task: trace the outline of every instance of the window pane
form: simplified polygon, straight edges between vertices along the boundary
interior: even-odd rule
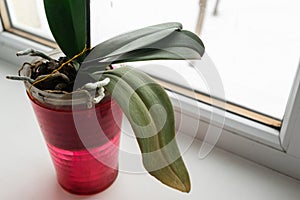
[[[186,0],[182,1],[166,0],[154,0],[150,1],[130,0],[91,0],[92,23],[93,39],[93,44],[116,35],[135,29],[164,22],[175,21],[181,22],[185,29],[195,30],[199,8],[198,0]]]
[[[217,0],[208,1],[204,20],[201,37],[206,47],[206,54],[201,65],[203,69],[208,70],[214,62],[225,88],[225,96],[226,100],[250,109],[281,119],[285,110],[287,100],[299,58],[300,44],[299,40],[300,30],[296,25],[296,19],[300,19],[300,14],[297,10],[299,4],[297,0],[289,0],[284,4],[277,0],[254,1],[248,0],[243,1],[233,0],[219,0],[218,12],[217,16],[211,15]],[[162,1],[158,0],[149,1],[129,0],[125,1],[119,0],[91,0],[92,44],[94,45],[113,36],[130,30],[162,22],[175,21],[181,22],[185,28],[192,31],[196,30],[197,19],[199,14],[199,0],[192,0],[180,1],[166,0]],[[43,7],[43,0],[6,0],[13,27],[47,38],[52,38],[47,23]],[[174,69],[177,76],[162,71],[159,65],[155,70],[152,64],[150,67],[154,74],[169,80],[173,80],[184,85],[188,83],[195,89],[213,95],[206,83],[207,79],[204,75],[195,77],[195,73],[191,71],[190,64],[178,62],[160,63]],[[177,77],[183,76],[182,80]]]
[[[44,12],[43,1],[39,0],[6,0],[7,5],[10,19],[11,21],[11,25],[15,28],[16,28],[38,35],[52,40],[52,36],[50,32],[49,28],[47,24],[46,17]]]
[[[249,0],[220,0],[216,17],[212,14],[216,1],[208,1],[201,37],[206,45],[207,52],[216,65],[224,84],[226,98],[227,100],[272,116],[282,119],[291,87],[299,60],[300,46],[300,26],[297,24],[300,17],[299,9],[300,5],[300,0],[290,0],[286,1],[272,0],[257,1]]]

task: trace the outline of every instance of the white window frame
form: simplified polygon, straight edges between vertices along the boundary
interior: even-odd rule
[[[300,127],[300,74],[300,63],[298,67],[298,68],[291,91],[289,99],[287,105],[280,134],[280,139],[282,146],[282,147],[287,154],[295,157],[299,159],[300,159],[300,131],[299,133]]]
[[[290,96],[283,121],[281,130],[280,131],[254,121],[226,112],[225,117],[224,125],[222,129],[222,133],[218,141],[217,146],[223,149],[268,167],[300,180],[300,136],[297,132],[300,128],[300,76],[300,70],[298,70]],[[205,131],[209,125],[219,129],[219,123],[223,124],[222,115],[218,119],[218,112],[212,113],[210,106],[179,94],[177,96],[180,100],[180,106],[177,100],[171,95],[174,104],[176,115],[180,117],[182,123],[180,129],[184,133],[189,134],[195,131],[194,128],[197,127],[196,134],[190,135],[200,140],[205,139]],[[0,58],[18,66],[25,61],[15,56],[15,52],[29,48],[33,48],[48,52],[51,48],[17,36],[10,33],[4,32],[2,26],[0,26]],[[212,114],[217,116],[211,121]],[[194,110],[200,110],[201,117],[198,112]],[[214,111],[218,111],[217,107]]]

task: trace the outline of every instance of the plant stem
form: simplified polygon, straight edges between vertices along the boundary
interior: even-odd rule
[[[90,16],[91,18],[90,13],[90,0],[86,0],[86,48],[89,49],[91,48],[91,27]]]

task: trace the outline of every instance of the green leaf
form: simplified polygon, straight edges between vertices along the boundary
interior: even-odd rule
[[[110,39],[101,43],[94,47],[92,51],[86,59],[85,62],[89,62],[102,60],[107,57],[119,55],[121,53],[128,52],[137,49],[141,48],[141,47],[152,43],[170,34],[175,30],[182,29],[182,24],[174,22],[169,23],[165,23],[151,26],[140,29],[123,34]]]
[[[123,48],[121,47],[113,53],[108,54],[104,57],[98,57],[98,59],[92,58],[91,59],[89,54],[87,58],[80,69],[91,72],[96,71],[110,64],[119,63],[138,61],[153,60],[184,60],[201,59],[205,51],[204,45],[198,36],[191,32],[184,30],[172,30],[172,32],[165,35],[165,37],[154,37],[157,35],[162,35],[170,30],[168,29],[155,34],[154,33],[149,36],[148,35],[144,38],[140,38],[135,41],[130,43]],[[95,55],[94,50],[90,53]],[[128,46],[133,47],[135,48],[127,48]],[[119,44],[115,44],[116,46],[120,46]],[[98,48],[101,46],[99,44]]]
[[[56,41],[60,48],[67,57],[70,58],[79,53],[84,49],[86,42],[87,37],[86,28],[86,22],[87,24],[86,15],[86,0],[44,0],[45,10],[49,26],[54,37]]]
[[[102,76],[110,78],[111,82],[106,88],[120,106],[130,122],[141,150],[143,159],[143,164],[148,172],[163,183],[169,186],[184,192],[190,192],[190,181],[188,173],[181,156],[175,138],[175,134],[174,113],[173,108],[168,96],[163,88],[155,82],[147,75],[135,69],[127,67],[121,67],[121,68],[104,72]]]
[[[118,63],[138,61],[155,60],[186,60],[201,59],[205,51],[204,45],[198,36],[191,32],[184,30],[179,31],[175,31],[167,37],[160,40],[160,41],[128,53],[122,55],[116,58],[114,57],[107,59],[105,62],[110,61],[114,63]]]

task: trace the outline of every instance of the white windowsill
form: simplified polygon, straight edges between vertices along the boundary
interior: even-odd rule
[[[16,52],[27,49],[27,48],[31,48],[45,52],[47,52],[51,51],[51,48],[45,46],[29,40],[27,39],[22,38],[7,32],[0,32],[0,59],[7,61],[7,62],[20,65],[26,61],[30,60],[29,59],[28,57],[18,57],[16,56]]]
[[[280,200],[288,197],[289,200],[299,199],[300,193],[299,188],[300,182],[296,180],[222,150],[218,148],[214,148],[212,152],[204,159],[200,160],[198,154],[201,144],[196,138],[193,143],[185,152],[183,156],[191,175],[192,185],[192,190],[190,194],[183,194],[163,186],[147,174],[136,174],[120,172],[119,176],[115,183],[107,190],[100,194],[88,197],[77,197],[69,194],[62,190],[56,182],[54,170],[44,142],[37,124],[34,114],[27,98],[22,84],[9,81],[4,79],[5,75],[10,74],[15,74],[18,68],[0,60],[1,88],[5,95],[2,96],[1,111],[1,116],[2,122],[0,128],[1,139],[0,142],[3,163],[0,166],[0,186],[2,189],[0,195],[0,199],[9,199],[13,200],[22,199],[43,199],[47,200],[60,199],[125,199],[190,199],[240,199],[241,195],[245,199],[276,199]],[[179,141],[180,148],[186,147],[193,138],[192,137],[181,134]],[[123,135],[121,148],[124,150],[135,148],[130,145],[132,141]],[[121,157],[120,160],[120,168],[126,165],[129,161]],[[222,133],[220,140],[220,144],[225,143],[224,136],[230,133]],[[245,146],[245,150],[249,147]]]

